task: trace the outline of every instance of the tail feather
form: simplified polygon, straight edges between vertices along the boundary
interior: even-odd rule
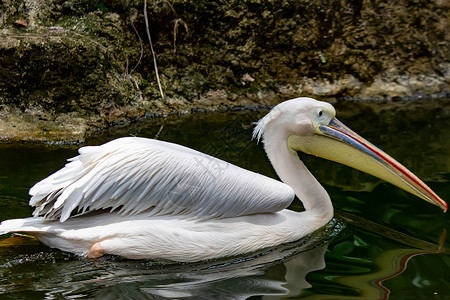
[[[16,219],[6,220],[1,223],[0,224],[0,235],[3,235],[8,233],[21,232],[27,232],[31,233],[36,232],[41,232],[46,231],[41,227],[43,226],[38,226],[36,225],[41,224],[42,219],[41,217],[37,218],[32,218]]]

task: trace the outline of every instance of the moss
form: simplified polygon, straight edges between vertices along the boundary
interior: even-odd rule
[[[34,1],[4,0],[2,6],[6,23],[0,25],[0,106],[23,111],[40,111],[54,118],[76,112],[77,116],[84,117],[89,126],[106,126],[109,122],[142,114],[147,110],[166,112],[176,109],[187,110],[200,105],[207,108],[247,103],[276,102],[289,97],[308,95],[319,97],[401,97],[422,93],[437,93],[450,89],[449,5],[446,1],[418,2],[349,1],[341,0],[326,1],[218,0],[214,1],[166,0],[147,1],[150,27],[166,101],[162,103],[157,83],[144,23],[142,0],[91,1],[73,0]],[[18,19],[26,19],[29,25],[24,28],[16,28],[11,24]]]

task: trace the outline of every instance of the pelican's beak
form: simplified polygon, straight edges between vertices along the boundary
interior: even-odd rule
[[[362,171],[377,177],[393,184],[441,208],[445,211],[447,210],[447,204],[423,182],[416,176],[406,168],[384,152],[363,138],[347,127],[335,118],[333,118],[328,125],[319,125],[314,129],[314,134],[302,137],[294,135],[290,137],[288,142],[292,145],[294,149],[340,163]]]

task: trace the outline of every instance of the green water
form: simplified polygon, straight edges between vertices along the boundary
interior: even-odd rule
[[[301,155],[308,167],[329,192],[335,205],[335,219],[325,228],[315,235],[294,243],[235,258],[191,264],[126,260],[115,257],[106,257],[96,260],[87,260],[46,247],[29,238],[1,236],[0,241],[0,298],[23,299],[64,298],[133,299],[187,298],[204,299],[239,299],[272,295],[274,299],[287,297],[316,299],[450,299],[450,266],[449,243],[445,238],[445,230],[450,228],[449,217],[434,206],[375,178],[325,160]],[[388,108],[385,104],[370,105],[347,102],[336,104],[339,119],[398,160],[420,177],[446,201],[450,201],[450,109],[448,98],[397,104]],[[112,128],[100,135],[92,136],[86,143],[92,145],[99,144],[117,137],[134,135],[171,141],[208,153],[254,171],[276,177],[261,146],[251,140],[252,124],[267,112],[247,110],[152,119]],[[32,210],[28,205],[28,189],[35,183],[63,166],[67,158],[76,155],[76,148],[56,148],[40,146],[0,145],[0,220],[30,216]],[[292,205],[292,209],[302,209],[297,202]]]

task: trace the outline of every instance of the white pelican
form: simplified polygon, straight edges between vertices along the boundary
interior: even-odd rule
[[[342,163],[383,179],[447,211],[447,204],[419,179],[399,163],[339,122],[335,117],[335,110],[332,105],[309,98],[298,98],[280,103],[256,124],[254,138],[263,140],[266,154],[282,182],[243,169],[223,161],[182,146],[162,141],[134,137],[120,138],[99,146],[90,146],[79,149],[80,155],[71,159],[65,167],[34,185],[30,190],[30,205],[35,207],[34,217],[4,221],[0,226],[0,233],[21,232],[32,234],[46,245],[83,256],[94,258],[109,254],[135,259],[168,259],[176,261],[190,262],[236,255],[298,240],[325,225],[334,215],[329,195],[298,158],[297,150]],[[306,211],[296,212],[287,209],[296,194],[302,202]]]

